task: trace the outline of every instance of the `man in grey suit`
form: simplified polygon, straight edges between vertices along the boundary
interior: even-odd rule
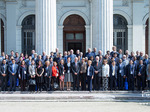
[[[102,69],[102,64],[103,63],[99,62],[99,56],[96,56],[96,59],[93,66],[94,66],[94,90],[100,90],[101,79]]]
[[[17,76],[18,66],[19,65],[15,64],[15,60],[13,58],[12,63],[9,67],[8,69],[10,76],[9,74],[10,82],[10,91],[13,91],[11,90],[16,91],[16,80]]]
[[[3,59],[2,64],[0,68],[0,72],[2,84],[1,89],[3,91],[7,91],[7,85],[8,71],[8,67],[6,63],[6,61],[7,60]]]

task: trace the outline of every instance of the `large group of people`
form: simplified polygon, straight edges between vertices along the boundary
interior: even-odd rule
[[[93,47],[93,51],[89,48],[87,53],[83,53],[77,50],[75,54],[72,48],[70,51],[64,51],[64,54],[60,53],[57,47],[55,52],[51,52],[49,56],[44,52],[38,55],[34,50],[31,51],[31,55],[21,53],[20,56],[18,52],[11,51],[10,55],[6,54],[2,51],[0,58],[0,79],[1,91],[16,91],[16,87],[23,91],[51,91],[58,90],[65,91],[63,90],[71,91],[69,90],[86,91],[94,91],[105,90],[103,91],[112,90],[130,90],[132,91],[137,90],[142,91],[140,90],[150,89],[150,68],[149,59],[147,54],[144,56],[143,52],[136,51],[136,53],[132,52],[129,55],[129,51],[127,49],[124,54],[121,48],[117,53],[116,46],[112,46],[112,51],[108,51],[103,55],[101,50],[97,51],[97,49]]]

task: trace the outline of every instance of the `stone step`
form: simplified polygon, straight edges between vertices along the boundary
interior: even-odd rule
[[[120,101],[150,101],[150,96],[149,92],[142,92],[120,91],[97,91],[89,92],[85,91],[81,92],[75,91],[63,91],[45,92],[22,92],[16,91],[18,92],[0,92],[0,100],[1,102],[6,101],[10,102],[11,101],[15,102],[16,101],[41,101],[58,102],[93,102],[98,102],[105,101],[109,102]]]

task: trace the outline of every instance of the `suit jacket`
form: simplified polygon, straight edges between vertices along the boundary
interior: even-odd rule
[[[98,74],[96,74],[100,77],[102,74],[102,63],[98,62],[98,66],[97,67],[97,62],[95,61],[93,66],[95,71],[98,71]]]
[[[110,69],[110,77],[114,76],[112,75],[113,73],[113,66],[111,64]],[[115,78],[117,78],[118,68],[115,64],[115,75],[114,73]]]
[[[67,66],[67,64],[66,62],[64,66],[65,70],[65,73],[67,73],[69,69],[71,73],[72,72],[71,65],[71,61],[70,63],[70,67]]]
[[[7,64],[3,65],[5,66],[5,70],[2,63],[2,65],[0,67],[0,75],[5,74],[7,75],[8,73],[8,65]]]
[[[73,74],[75,73],[79,74],[80,70],[80,65],[81,64],[77,63],[77,66],[75,66],[75,62],[71,64],[73,65],[71,66]]]
[[[76,56],[77,55],[74,54],[67,56],[71,58],[71,63],[73,63]]]
[[[118,76],[124,76],[126,73],[126,66],[122,63],[120,64],[118,64]]]
[[[14,73],[13,70],[12,64],[13,65],[12,63],[8,68],[8,70],[10,74],[11,77],[13,72],[15,75],[15,77],[18,71],[18,65],[16,63],[14,66]]]
[[[61,65],[60,63],[59,68],[59,74],[62,75],[63,75],[64,69],[64,65]]]
[[[86,56],[90,61],[91,56],[95,57],[94,56],[94,55],[91,51],[91,53],[86,52],[88,53],[85,54],[85,58]]]
[[[18,74],[20,78],[21,76],[21,80],[26,80],[27,78],[27,68],[22,66],[19,66],[18,70]]]
[[[140,73],[142,77],[145,77],[146,73],[146,67],[143,63],[143,65],[138,65],[137,73],[137,77],[139,73]]]
[[[88,74],[88,69],[89,65],[87,68],[87,76],[92,76],[90,77],[94,76],[94,67],[92,66],[90,66],[89,75]]]
[[[29,65],[29,67],[28,71],[30,76],[32,75],[36,75],[36,65]],[[34,67],[33,68],[33,66],[34,66]]]
[[[59,75],[59,71],[58,71],[59,69],[58,66],[56,68],[54,66],[52,67],[52,76],[55,77],[57,76],[57,74]],[[57,69],[56,68],[57,68]]]
[[[82,71],[82,73],[86,73],[87,67],[86,63],[84,62],[85,63],[81,63],[81,67],[80,71]]]
[[[126,71],[126,76],[129,77],[130,77],[131,73],[130,65],[131,67],[130,63],[128,66],[127,64]],[[133,70],[132,68],[133,75],[137,75],[135,73],[135,65],[133,63]]]
[[[52,69],[49,65],[47,70],[45,65],[44,68],[44,76],[48,76],[46,77],[52,76]]]

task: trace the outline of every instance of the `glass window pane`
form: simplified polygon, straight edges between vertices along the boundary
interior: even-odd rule
[[[75,39],[74,38],[74,34],[72,33],[67,33],[66,35],[66,39],[69,40]]]
[[[77,33],[76,32],[75,37],[77,40],[82,40],[83,38],[83,33]]]

